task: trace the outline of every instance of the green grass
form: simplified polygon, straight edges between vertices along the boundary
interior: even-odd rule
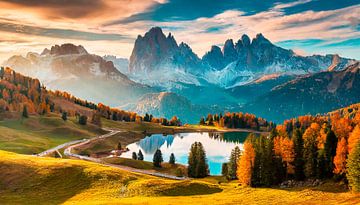
[[[95,126],[89,125],[83,126],[78,124],[74,118],[71,118],[65,122],[61,119],[59,115],[53,115],[55,114],[47,116],[30,116],[30,118],[6,120],[0,121],[0,149],[24,154],[32,154],[37,153],[66,142],[74,140],[93,137],[104,132]]]

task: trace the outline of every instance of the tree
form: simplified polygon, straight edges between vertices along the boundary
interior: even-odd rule
[[[312,123],[310,127],[306,129],[306,130],[303,136],[304,140],[304,149],[303,153],[304,163],[304,172],[306,177],[309,178],[314,177],[316,176],[317,166],[317,150],[318,152],[317,145],[317,140],[320,129],[320,126],[316,123]]]
[[[163,162],[163,158],[162,155],[161,150],[157,149],[155,153],[154,152],[153,161],[153,165],[156,167],[161,167],[161,163]]]
[[[175,164],[175,157],[173,153],[171,153],[169,161],[170,164]]]
[[[79,124],[82,125],[86,125],[87,123],[87,116],[85,115],[81,115],[79,118]]]
[[[352,149],[354,149],[359,141],[360,139],[360,125],[357,125],[354,129],[350,134],[348,140],[348,153],[351,153]]]
[[[304,178],[304,170],[303,172],[304,167],[303,152],[303,148],[304,144],[302,135],[300,129],[294,129],[293,132],[292,138],[294,145],[294,152],[295,156],[294,163],[294,175],[296,180],[303,180]]]
[[[201,117],[199,124],[201,125],[205,125],[205,121],[204,117]]]
[[[68,120],[67,119],[67,112],[63,112],[62,115],[62,117],[61,117],[63,120],[64,121]]]
[[[356,145],[352,149],[347,160],[347,178],[349,182],[349,185],[354,192],[360,192],[360,141],[358,141]]]
[[[119,143],[118,141],[117,150],[122,150],[122,146],[120,141]]]
[[[347,148],[347,141],[345,137],[341,138],[338,144],[337,143],[336,155],[334,158],[334,164],[335,166],[334,173],[342,177],[345,175],[346,170],[346,166]]]
[[[222,166],[222,173],[221,171],[222,175],[223,176],[227,178],[228,176],[228,163],[223,163]]]
[[[28,114],[27,106],[25,105],[23,108],[22,117],[27,118],[29,117]]]
[[[334,165],[333,161],[336,154],[336,151],[338,140],[335,134],[332,130],[329,130],[327,134],[326,139],[324,146],[325,158],[326,167],[325,174],[328,177],[332,177],[333,175]]]
[[[137,152],[133,152],[132,154],[132,158],[133,160],[137,160],[138,158],[137,154],[135,153]]]
[[[144,160],[144,157],[142,152],[140,151],[142,150],[139,150],[138,155],[138,160],[142,160],[140,161]]]
[[[206,154],[202,144],[200,142],[196,142],[192,144],[189,155],[188,160],[188,165],[189,163],[188,170],[188,175],[191,177],[198,178],[202,178],[208,175],[208,171],[209,172],[206,158]]]
[[[230,160],[228,164],[228,173],[227,178],[232,180],[237,178],[236,173],[237,173],[237,169],[238,165],[237,164],[239,160],[240,156],[240,150],[238,146],[236,146],[231,152]]]
[[[103,126],[102,125],[101,120],[101,113],[97,112],[94,112],[92,116],[91,123],[98,126],[99,127]]]
[[[249,140],[246,140],[244,144],[244,152],[242,156],[241,156],[238,164],[237,175],[238,178],[241,184],[247,186],[252,185],[251,183],[253,170],[254,166],[255,156],[255,152],[254,148],[252,144]]]

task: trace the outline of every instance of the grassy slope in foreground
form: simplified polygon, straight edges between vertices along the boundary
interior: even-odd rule
[[[60,116],[56,114],[52,114],[47,116],[30,116],[29,118],[19,119],[9,119],[0,121],[0,149],[24,154],[29,154],[40,153],[40,152],[66,142],[80,139],[93,137],[104,132],[92,125],[83,126],[78,124],[74,118],[69,118],[66,122],[62,120]]]
[[[242,203],[253,204],[319,204],[325,203],[330,204],[360,204],[360,197],[350,193],[336,184],[328,183],[316,188],[272,189],[268,188],[240,188],[236,182],[218,184],[218,178],[211,177],[199,180],[187,181],[174,181],[136,174],[84,161],[64,159],[42,158],[0,151],[0,204],[56,204],[60,203],[71,204],[184,204],[205,204],[210,202],[214,204],[238,204]]]

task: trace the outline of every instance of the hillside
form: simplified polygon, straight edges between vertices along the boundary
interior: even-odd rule
[[[242,109],[265,118],[280,122],[286,119],[298,116],[309,114],[327,113],[327,112],[351,105],[360,101],[360,63],[358,62],[340,71],[328,71],[302,76],[273,88],[270,92],[260,96],[253,101],[246,104]]]
[[[94,137],[104,132],[95,125],[89,124],[85,126],[79,125],[75,118],[69,118],[66,122],[61,119],[59,115],[53,114],[48,116],[30,116],[30,118],[22,119],[11,119],[0,121],[0,149],[23,154],[30,154],[39,153],[63,143],[70,141]]]
[[[209,178],[201,180],[181,181],[166,180],[132,173],[84,161],[47,158],[41,158],[0,151],[0,188],[0,204],[7,204],[112,204],[161,204],[165,201],[169,204],[202,204],[211,201],[217,204],[242,203],[273,204],[319,204],[325,200],[330,204],[355,204],[360,203],[359,197],[348,192],[343,187],[329,182],[317,187],[295,188],[287,189],[247,188],[240,187],[237,183],[226,183],[218,178]]]

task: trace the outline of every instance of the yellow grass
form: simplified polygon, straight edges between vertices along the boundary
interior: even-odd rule
[[[236,181],[218,183],[224,180],[220,177],[211,177],[203,179],[180,181],[169,180],[132,173],[93,163],[76,160],[47,158],[41,158],[0,151],[0,204],[127,204],[252,204],[360,204],[360,196],[348,192],[343,187],[332,182],[317,187],[281,189],[273,188],[248,188],[239,186]]]

